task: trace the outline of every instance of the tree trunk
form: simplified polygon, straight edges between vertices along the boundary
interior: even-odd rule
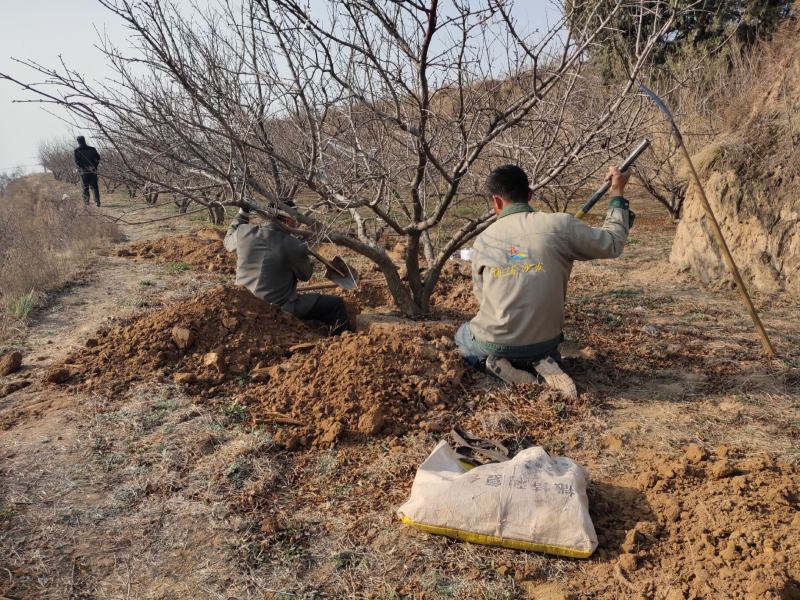
[[[207,205],[208,215],[209,222],[214,225],[223,225],[225,218],[225,213],[224,206],[218,202],[212,201]]]

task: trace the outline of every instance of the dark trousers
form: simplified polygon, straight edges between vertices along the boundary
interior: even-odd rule
[[[307,320],[314,320],[322,322],[326,324],[330,327],[330,335],[338,335],[347,330],[352,330],[351,322],[346,310],[345,302],[339,296],[325,295],[319,295],[316,301],[309,311],[300,318]]]
[[[83,198],[84,204],[89,205],[89,191],[91,187],[94,198],[94,201],[97,206],[100,206],[100,194],[97,173],[80,173]]]

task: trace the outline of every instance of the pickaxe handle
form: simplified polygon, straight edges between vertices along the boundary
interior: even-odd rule
[[[575,215],[576,218],[581,219],[585,216],[610,188],[612,182],[606,181],[588,200],[583,206]],[[648,148],[650,144],[650,139],[644,138],[625,160],[619,168],[622,173],[628,170],[644,150]]]

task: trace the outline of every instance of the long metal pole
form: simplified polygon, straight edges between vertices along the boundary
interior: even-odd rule
[[[709,202],[706,194],[690,155],[684,143],[683,138],[671,112],[661,98],[641,83],[640,88],[659,108],[665,115],[671,125],[674,136],[689,166],[695,184],[700,194],[701,202],[711,225],[711,229],[716,242],[722,251],[722,255],[725,263],[732,275],[748,312],[755,326],[765,353],[768,357],[776,357],[776,352],[765,330],[761,320],[754,306],[740,273],[722,233],[721,229]]]

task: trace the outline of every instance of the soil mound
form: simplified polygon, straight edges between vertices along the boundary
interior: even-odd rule
[[[269,414],[275,412],[291,416],[299,425],[281,433],[277,441],[288,447],[304,444],[327,444],[351,434],[374,435],[384,432],[400,435],[410,427],[421,423],[429,411],[442,411],[461,400],[458,386],[465,371],[463,362],[441,330],[434,327],[422,327],[409,330],[398,329],[390,332],[347,333],[324,344],[315,345],[308,353],[298,353],[289,361],[271,370],[269,382],[256,393],[262,412]]]
[[[321,336],[306,324],[273,305],[261,301],[244,288],[232,285],[223,285],[214,287],[190,300],[179,302],[100,332],[97,337],[86,341],[88,347],[66,358],[75,379],[88,387],[104,386],[116,390],[126,389],[131,381],[148,379],[160,373],[162,377],[172,377],[177,383],[212,393],[215,388],[226,381],[251,377],[265,376],[264,370],[291,354],[293,345],[317,341]]]
[[[217,229],[200,229],[194,233],[163,237],[157,240],[136,242],[128,245],[117,252],[118,256],[132,257],[164,263],[185,263],[199,270],[228,274],[235,274],[236,264],[235,253],[228,253],[223,246],[224,233]]]
[[[712,452],[690,444],[683,457],[672,460],[649,456],[640,456],[644,469],[630,487],[596,483],[591,502],[602,550],[600,558],[617,558],[613,563],[604,562],[588,573],[587,581],[591,588],[582,590],[593,597],[612,598],[633,593],[648,597],[657,592],[664,598],[797,598],[800,594],[800,557],[796,550],[800,544],[800,507],[798,493],[800,474],[796,466],[778,463],[766,456],[735,460],[724,446]],[[607,572],[612,564],[614,573]]]
[[[434,309],[446,312],[455,312],[461,317],[468,315],[470,318],[476,314],[479,308],[478,302],[473,293],[472,282],[471,263],[459,260],[452,260],[447,263],[442,271],[439,281],[432,295],[432,302]]]
[[[731,109],[730,128],[694,159],[704,184],[708,198],[743,277],[750,280],[751,286],[766,291],[785,290],[793,294],[800,294],[800,229],[797,225],[800,212],[800,154],[796,150],[796,132],[800,124],[800,45],[796,23],[794,31],[786,31],[783,38],[770,45],[762,59],[764,64],[750,94]],[[705,283],[732,281],[708,226],[697,189],[690,185],[683,217],[677,229],[670,260],[680,268],[689,271]]]

